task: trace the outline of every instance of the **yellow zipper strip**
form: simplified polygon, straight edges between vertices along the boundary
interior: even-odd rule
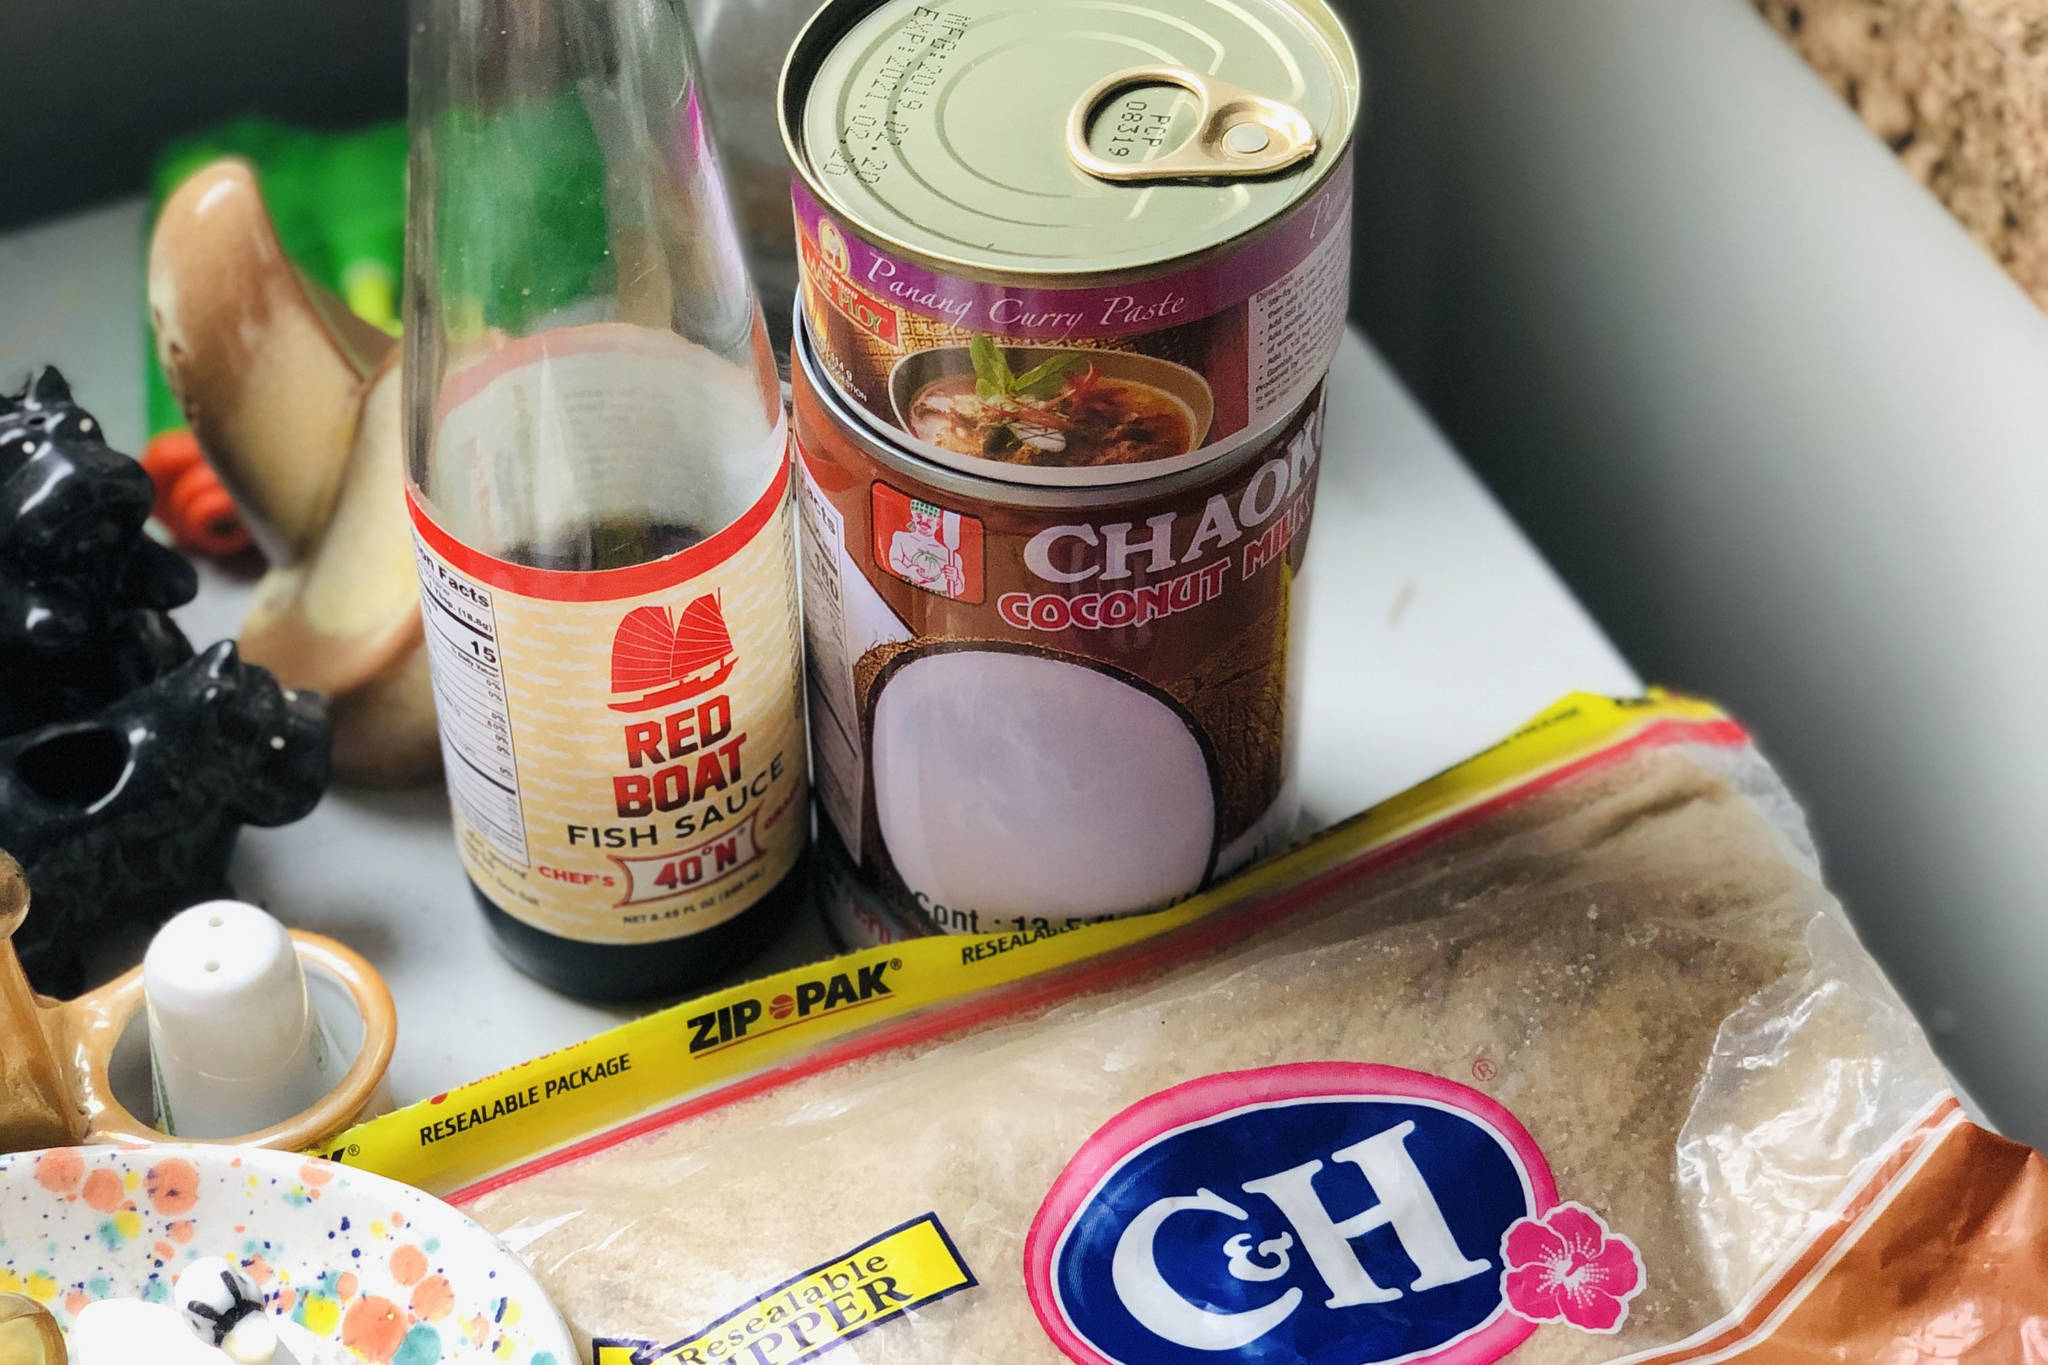
[[[1278,894],[1532,779],[1611,747],[1666,721],[1734,728],[1712,704],[1655,691],[1626,702],[1579,693],[1565,698],[1496,746],[1316,836],[1293,849],[1162,912],[1079,927],[1047,925],[1031,932],[925,938],[854,952],[704,995],[346,1130],[311,1153],[444,1194],[875,1025],[1159,937],[1207,916]]]

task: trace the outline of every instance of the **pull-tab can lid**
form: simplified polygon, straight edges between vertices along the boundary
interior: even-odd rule
[[[1308,198],[1348,154],[1359,111],[1361,83],[1356,55],[1338,19],[1317,0],[831,0],[801,34],[784,71],[780,107],[784,136],[798,173],[824,205],[877,243],[969,277],[1051,283],[1143,274],[1181,265],[1256,232]]]
[[[1069,159],[1086,174],[1111,183],[1202,179],[1233,180],[1272,175],[1313,157],[1320,143],[1311,119],[1294,106],[1184,67],[1148,64],[1110,74],[1076,100],[1069,114],[1067,141]],[[1132,97],[1147,98],[1150,91],[1183,92],[1197,102],[1185,135],[1159,139],[1159,147],[1122,133],[1129,116],[1125,111]]]

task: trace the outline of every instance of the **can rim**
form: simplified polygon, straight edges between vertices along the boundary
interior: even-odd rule
[[[911,261],[970,281],[1000,284],[1025,281],[1037,286],[1084,288],[1111,283],[1138,283],[1206,264],[1250,247],[1278,228],[1314,196],[1349,159],[1367,112],[1367,85],[1357,46],[1341,16],[1324,0],[1283,0],[1326,24],[1342,41],[1340,51],[1348,56],[1359,100],[1344,140],[1317,151],[1313,173],[1295,199],[1271,215],[1222,241],[1135,267],[1082,271],[1021,266],[999,270],[966,258],[926,250],[893,237],[835,198],[815,171],[799,130],[810,78],[823,57],[860,20],[891,0],[826,0],[803,24],[789,50],[777,80],[776,106],[778,129],[785,154],[797,178],[821,204],[869,241]]]
[[[792,383],[799,378],[838,431],[880,464],[941,490],[1020,507],[1066,509],[1104,509],[1180,493],[1224,478],[1267,456],[1272,437],[1301,415],[1298,407],[1238,444],[1198,464],[1166,474],[1115,483],[1087,485],[1053,485],[1015,481],[953,468],[902,447],[861,413],[822,368],[801,297],[795,304],[791,346]],[[802,445],[793,416],[790,427],[792,440]]]

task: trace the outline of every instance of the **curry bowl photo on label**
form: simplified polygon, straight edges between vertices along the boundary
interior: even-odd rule
[[[897,422],[915,438],[957,454],[1016,464],[1061,468],[1140,464],[1183,456],[1204,444],[1214,418],[1215,400],[1208,382],[1192,368],[1136,352],[1035,347],[1000,347],[985,334],[977,334],[969,345],[911,353],[896,364],[889,381]]]

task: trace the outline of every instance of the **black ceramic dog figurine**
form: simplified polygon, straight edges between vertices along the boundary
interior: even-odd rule
[[[229,856],[241,825],[277,826],[302,818],[316,805],[329,777],[330,734],[324,701],[312,694],[285,692],[264,670],[239,663],[233,642],[221,642],[161,678],[83,719],[57,723],[0,742],[0,842],[23,864],[37,909],[15,940],[31,981],[41,993],[68,997],[81,989],[85,943],[117,920],[161,917],[223,892]]]
[[[107,447],[99,422],[72,401],[70,390],[56,369],[43,369],[17,394],[0,396],[0,737],[90,711],[158,678],[193,655],[190,645],[165,613],[195,596],[196,578],[192,566],[142,533],[154,497],[151,480],[135,461]]]
[[[239,663],[233,643],[218,644],[198,658],[167,612],[193,598],[198,584],[192,566],[143,534],[154,496],[151,480],[136,462],[108,447],[98,422],[76,404],[60,374],[45,368],[17,394],[0,396],[0,843],[21,861],[39,909],[17,944],[32,983],[44,993],[72,996],[81,987],[85,946],[92,936],[125,919],[158,919],[223,890],[227,862],[240,826],[288,824],[311,811],[328,780],[331,740],[325,705],[317,696],[283,692],[264,670]]]

